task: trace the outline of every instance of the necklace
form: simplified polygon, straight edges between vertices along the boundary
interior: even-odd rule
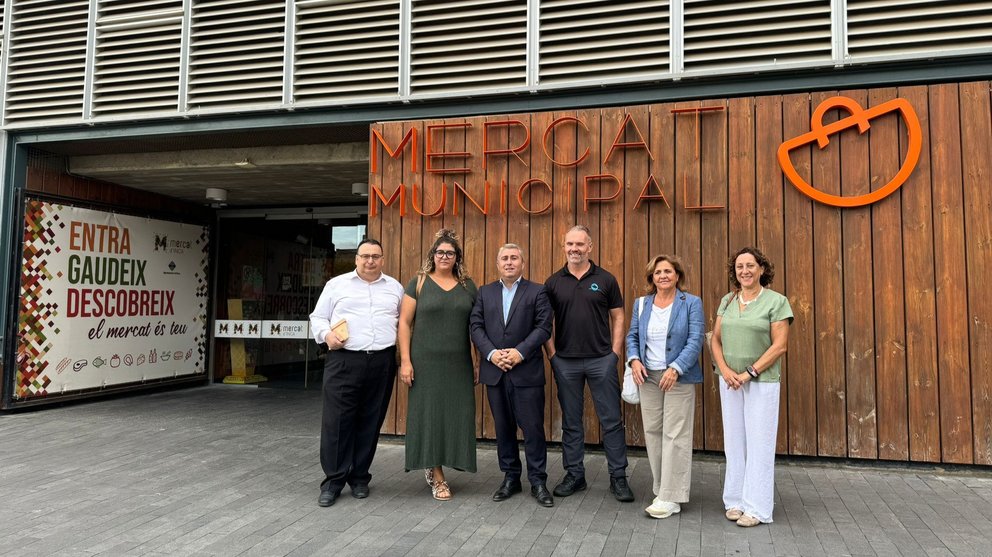
[[[740,304],[746,307],[757,300],[763,292],[763,285],[757,295],[752,299],[746,302],[743,298],[743,293],[739,296],[739,300]]]

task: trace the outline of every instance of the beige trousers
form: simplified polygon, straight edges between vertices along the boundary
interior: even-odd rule
[[[692,446],[696,389],[694,384],[676,383],[667,393],[658,386],[663,371],[649,371],[647,381],[639,387],[641,412],[645,437],[645,444],[653,479],[653,493],[661,500],[670,502],[683,503],[689,500],[691,476]]]

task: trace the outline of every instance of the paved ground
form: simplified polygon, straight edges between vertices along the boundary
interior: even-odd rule
[[[374,468],[371,498],[355,501],[346,490],[335,506],[324,509],[315,505],[321,473],[317,460],[319,400],[313,392],[213,386],[73,405],[40,411],[0,415],[0,555],[624,555],[989,555],[992,549],[992,471],[975,470],[946,473],[936,469],[855,467],[829,462],[783,462],[778,466],[775,523],[744,530],[723,519],[720,499],[722,460],[703,455],[694,462],[692,500],[677,517],[654,521],[642,513],[649,500],[650,471],[645,457],[632,458],[629,473],[638,502],[622,505],[609,496],[603,456],[587,456],[588,490],[543,509],[525,494],[497,504],[489,499],[500,478],[492,447],[479,447],[479,474],[449,473],[456,499],[446,503],[434,502],[420,473],[403,473],[403,446],[395,442],[383,442]],[[552,483],[560,477],[560,453],[548,458]]]

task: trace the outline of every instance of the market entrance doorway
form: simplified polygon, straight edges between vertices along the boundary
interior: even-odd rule
[[[324,351],[310,336],[308,317],[327,279],[353,270],[358,244],[365,235],[367,217],[353,207],[339,208],[259,209],[219,212],[214,337],[214,380],[230,383],[256,383],[260,386],[305,389],[319,388],[322,379]]]

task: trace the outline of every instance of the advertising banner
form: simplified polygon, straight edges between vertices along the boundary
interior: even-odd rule
[[[17,366],[13,398],[19,400],[132,383],[205,373],[206,328],[208,291],[208,229],[204,226],[123,215],[30,199],[26,201],[17,348]]]

